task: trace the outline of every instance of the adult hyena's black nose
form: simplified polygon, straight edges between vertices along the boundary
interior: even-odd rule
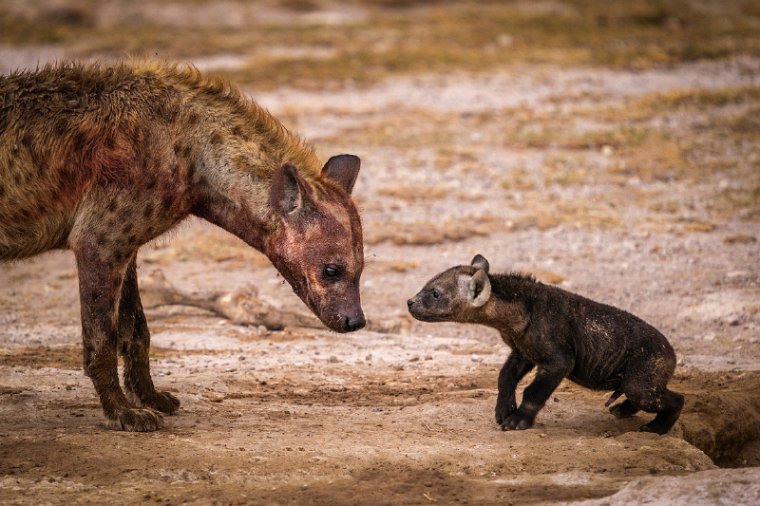
[[[366,321],[363,315],[353,316],[355,317],[348,316],[344,318],[341,323],[343,330],[347,332],[351,332],[362,328],[366,325]]]

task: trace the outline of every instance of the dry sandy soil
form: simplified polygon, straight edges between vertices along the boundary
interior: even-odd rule
[[[760,498],[760,306],[760,59],[739,57],[670,65],[646,70],[588,68],[526,63],[488,70],[390,76],[372,84],[314,90],[281,87],[275,90],[244,89],[327,155],[346,151],[360,155],[364,163],[355,193],[364,220],[367,264],[361,285],[369,329],[343,336],[317,328],[317,323],[272,332],[258,325],[240,325],[198,307],[152,305],[150,289],[144,293],[152,332],[154,381],[179,396],[183,408],[159,432],[140,434],[106,430],[94,389],[82,372],[76,270],[70,252],[53,252],[27,261],[0,265],[0,503],[9,504],[137,502],[209,504],[509,504],[544,503],[622,504],[651,501],[691,504],[758,504]],[[497,375],[508,350],[492,329],[412,321],[404,304],[432,275],[452,265],[468,262],[476,252],[490,258],[492,271],[530,271],[542,280],[633,312],[665,332],[676,350],[680,362],[671,388],[686,394],[686,408],[670,435],[660,436],[635,431],[650,415],[617,421],[602,406],[609,392],[593,392],[564,381],[529,431],[501,432],[493,420]],[[263,299],[283,311],[307,312],[264,257],[221,230],[192,219],[171,235],[143,248],[139,261],[142,281],[159,269],[179,289],[206,293],[255,286]],[[4,70],[67,54],[62,48],[0,50]],[[222,57],[202,64],[235,65]]]

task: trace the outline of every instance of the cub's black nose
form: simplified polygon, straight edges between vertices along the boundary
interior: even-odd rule
[[[364,316],[357,316],[355,317],[347,317],[343,319],[342,324],[343,329],[347,332],[351,332],[362,328],[366,325],[366,321]]]
[[[408,299],[407,302],[408,307],[411,308],[414,304],[414,300],[412,299]]]

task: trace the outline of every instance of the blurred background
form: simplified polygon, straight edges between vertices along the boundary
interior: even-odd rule
[[[53,252],[28,261],[0,265],[0,502],[53,503],[79,501],[227,503],[331,504],[465,502],[484,504],[563,502],[611,495],[634,479],[679,475],[653,495],[662,503],[681,502],[694,490],[695,471],[721,465],[755,467],[714,479],[738,487],[722,496],[739,500],[759,478],[760,440],[760,179],[760,2],[754,0],[347,1],[311,0],[221,1],[0,0],[0,74],[70,59],[110,62],[137,57],[198,66],[204,73],[225,76],[313,145],[323,159],[338,153],[356,153],[363,161],[354,196],[362,214],[366,261],[361,293],[369,328],[339,336],[322,329],[265,257],[226,232],[195,219],[140,250],[138,265],[153,345],[152,368],[157,384],[176,391],[184,406],[167,430],[140,438],[104,430],[92,385],[82,373],[77,274],[70,252]],[[672,436],[652,441],[632,432],[644,418],[614,422],[603,407],[604,395],[563,382],[532,431],[502,434],[493,423],[496,377],[508,350],[494,331],[476,326],[419,323],[408,315],[404,302],[438,271],[468,261],[478,252],[489,258],[492,272],[528,271],[540,280],[631,311],[663,331],[679,355],[674,389],[687,393],[687,407]],[[230,321],[215,311],[149,303],[148,277],[157,272],[185,293],[257,294],[279,310],[299,313],[313,324],[278,332]]]

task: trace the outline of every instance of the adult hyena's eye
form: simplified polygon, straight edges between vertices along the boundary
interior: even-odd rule
[[[339,277],[341,273],[340,267],[335,265],[326,265],[323,270],[323,276],[328,279],[335,279]]]

